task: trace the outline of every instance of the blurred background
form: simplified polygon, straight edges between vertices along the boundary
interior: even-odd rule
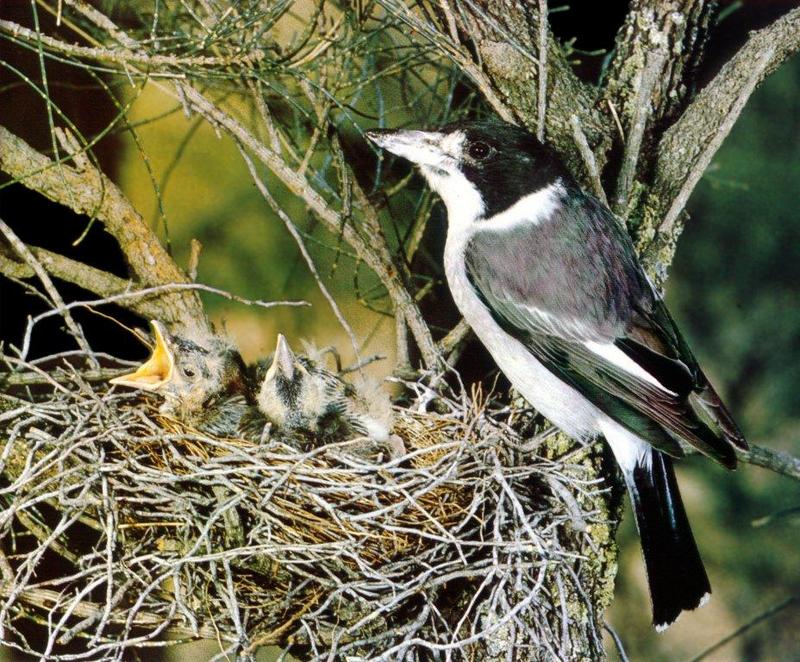
[[[690,222],[682,235],[667,287],[670,307],[705,368],[735,413],[749,440],[800,455],[800,219],[796,208],[800,175],[800,59],[795,58],[765,82],[753,97],[689,202]],[[180,266],[187,266],[191,239],[202,242],[198,281],[253,299],[306,299],[312,307],[260,310],[204,294],[210,316],[236,340],[248,361],[270,353],[278,330],[295,342],[304,337],[321,345],[336,344],[346,352],[347,340],[321,296],[290,236],[256,191],[235,146],[198,119],[186,117],[179,104],[153,83],[141,89],[115,89],[138,139],[122,129],[108,132],[94,148],[102,167],[166,241]],[[704,461],[689,459],[678,468],[682,492],[715,591],[711,603],[658,636],[650,629],[647,590],[635,530],[627,514],[620,538],[622,562],[610,620],[632,660],[687,660],[769,610],[785,605],[708,658],[716,660],[800,660],[800,485],[749,465],[732,475]],[[86,222],[15,184],[0,187],[0,213],[22,238],[124,276],[122,257],[99,225],[86,231]],[[394,364],[394,321],[370,301],[375,282],[364,267],[310,233],[307,239],[320,270],[363,343],[362,351],[388,357],[375,370],[387,373]],[[4,46],[0,92],[0,123],[46,153],[51,142],[44,102],[25,80],[36,80],[38,61]],[[562,39],[574,38],[583,76],[595,76],[625,11],[625,3],[589,3],[552,14],[553,27]],[[50,73],[54,98],[85,135],[97,135],[121,109],[109,105],[106,90],[73,69],[53,63]],[[716,61],[709,63],[707,77],[736,49],[748,32],[796,2],[733,3],[712,39]],[[18,344],[28,315],[41,311],[42,305],[9,280],[0,277],[0,342]],[[94,312],[77,312],[95,349],[130,358],[143,358],[147,351],[124,327],[98,323]],[[34,336],[34,354],[44,355],[68,346],[55,321]],[[0,9],[3,18],[29,23],[30,4],[5,1]],[[197,647],[170,652],[171,659],[204,659],[207,654]],[[64,299],[86,297],[76,288],[63,285]],[[132,315],[114,311],[128,325],[142,325]],[[298,204],[287,197],[281,203],[290,208]]]

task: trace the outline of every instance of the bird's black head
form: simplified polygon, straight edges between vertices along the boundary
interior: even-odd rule
[[[571,178],[566,168],[551,149],[541,143],[525,129],[501,121],[471,121],[451,124],[434,131],[393,130],[371,131],[366,135],[378,145],[419,165],[423,174],[431,185],[442,197],[448,208],[450,223],[491,217],[507,209],[522,198],[559,181],[570,182]]]

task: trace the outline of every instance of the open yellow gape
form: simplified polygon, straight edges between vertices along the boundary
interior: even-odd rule
[[[154,332],[155,344],[151,357],[134,372],[116,377],[108,381],[113,384],[122,385],[149,391],[155,391],[171,379],[174,368],[174,359],[165,341],[162,326],[159,322],[152,320],[151,325]]]

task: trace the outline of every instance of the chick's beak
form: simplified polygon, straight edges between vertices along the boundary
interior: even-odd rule
[[[288,344],[285,337],[281,334],[278,334],[277,342],[272,363],[267,373],[266,380],[273,379],[276,374],[280,374],[284,377],[290,380],[294,377],[295,367],[295,357]]]
[[[378,146],[396,155],[404,158],[416,164],[425,166],[440,167],[446,155],[442,147],[444,134],[437,132],[431,132],[415,130],[402,130],[376,129],[365,132],[366,137]]]
[[[148,391],[156,391],[171,379],[174,367],[174,358],[166,343],[161,324],[154,320],[150,322],[154,331],[155,343],[153,351],[149,359],[134,372],[111,379],[109,383],[126,386]]]

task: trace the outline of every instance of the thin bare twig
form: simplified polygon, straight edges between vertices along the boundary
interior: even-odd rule
[[[586,170],[593,187],[595,196],[605,205],[609,204],[602,184],[594,155],[582,130],[578,116],[574,114],[570,116],[570,122],[573,132],[573,138],[586,167]]]
[[[628,131],[622,162],[614,198],[614,211],[618,214],[622,215],[626,207],[635,175],[637,171],[637,165],[647,122],[652,106],[652,93],[659,76],[662,72],[667,58],[667,52],[663,47],[648,52],[645,67],[641,70],[634,99],[634,111]]]
[[[87,341],[80,326],[75,322],[58,291],[46,271],[28,248],[4,221],[0,218],[0,230],[5,238],[18,254],[36,274],[55,307],[62,316],[71,334],[78,345],[85,353],[94,368],[99,368],[99,364],[92,354]]]
[[[49,199],[66,206],[78,213],[99,219],[110,234],[117,240],[135,276],[144,286],[188,282],[187,278],[168,255],[156,236],[117,186],[101,173],[93,168],[80,172],[60,163],[55,162],[35,150],[17,136],[0,125],[0,169],[25,186],[40,193]],[[194,291],[167,293],[160,305],[160,319],[178,324],[190,321],[197,326],[208,324],[199,298]]]
[[[791,596],[766,610],[735,630],[730,634],[692,658],[690,662],[698,662],[709,657],[712,654],[763,621],[768,619],[799,601],[798,596]]]
[[[438,355],[430,331],[415,301],[400,278],[388,248],[379,236],[373,235],[369,244],[356,231],[350,223],[342,223],[340,216],[310,184],[307,179],[290,168],[281,157],[260,141],[245,127],[230,115],[211,102],[195,88],[187,84],[176,84],[193,108],[214,124],[221,126],[239,141],[282,181],[292,192],[304,201],[335,235],[342,234],[346,242],[352,246],[360,258],[375,272],[389,292],[390,296],[406,319],[423,356],[425,362],[430,368],[438,364]]]
[[[767,469],[776,473],[792,478],[796,480],[800,480],[800,459],[784,452],[766,448],[751,443],[749,450],[745,451],[737,449],[737,458],[742,462]]]
[[[538,0],[538,5],[539,9],[538,14],[538,70],[537,115],[537,137],[540,142],[544,142],[546,125],[547,68],[548,8],[546,0]]]
[[[313,259],[307,249],[300,233],[293,222],[271,195],[258,173],[252,160],[243,147],[239,145],[240,153],[246,164],[253,180],[262,196],[282,222],[295,241],[301,254],[321,293],[328,303],[337,320],[349,338],[357,362],[360,362],[359,344],[352,328],[342,313],[334,298],[320,276]]]
[[[683,210],[694,188],[710,164],[712,159],[729,133],[758,83],[762,80],[768,67],[773,60],[775,52],[775,47],[771,46],[764,50],[756,62],[752,66],[748,77],[741,89],[739,95],[719,123],[714,134],[695,158],[689,171],[658,228],[659,233],[669,234],[674,224]]]
[[[717,75],[701,91],[676,122],[666,130],[658,146],[656,168],[655,187],[664,201],[663,207],[666,212],[660,228],[665,232],[672,228],[700,176],[727,135],[756,86],[779,67],[785,60],[800,49],[800,9],[794,9],[763,29],[752,32],[744,46],[722,67]]]

